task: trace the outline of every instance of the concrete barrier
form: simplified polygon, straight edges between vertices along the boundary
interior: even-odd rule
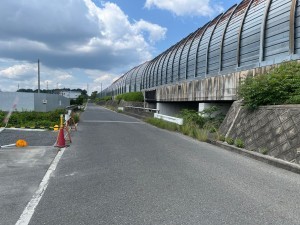
[[[155,113],[154,116],[156,118],[164,120],[170,122],[175,123],[179,125],[183,125],[183,119],[181,118],[173,117],[161,114]]]

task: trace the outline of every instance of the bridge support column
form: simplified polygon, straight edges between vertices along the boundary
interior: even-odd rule
[[[181,113],[179,112],[184,109],[190,109],[197,110],[198,104],[197,102],[158,102],[156,108],[160,110],[159,113],[165,115],[172,116],[176,116]]]
[[[211,107],[216,106],[219,110],[216,112],[211,115],[213,116],[217,115],[221,113],[221,114],[226,115],[230,108],[232,104],[232,102],[226,102],[218,103],[212,102],[214,103],[199,103],[198,110],[198,112],[202,112],[202,111]]]

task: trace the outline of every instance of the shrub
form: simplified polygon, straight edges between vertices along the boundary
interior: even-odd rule
[[[129,92],[131,93],[126,93],[116,96],[116,100],[120,102],[121,100],[133,102],[142,102],[144,101],[144,97],[142,92]]]
[[[244,143],[242,139],[238,138],[236,140],[235,138],[235,143],[234,143],[236,147],[240,148],[244,148]]]
[[[74,113],[72,117],[73,117],[75,123],[78,123],[80,119],[80,117],[78,113]]]
[[[217,132],[217,140],[224,142],[225,140],[225,136],[221,134],[218,134]]]
[[[250,109],[255,109],[262,105],[292,104],[300,104],[300,65],[296,62],[286,62],[288,63],[283,63],[278,67],[269,72],[269,73],[253,77],[248,76],[240,85],[238,91],[238,96],[243,99],[246,107]]]
[[[53,126],[56,124],[59,124],[60,119],[60,115],[65,113],[65,109],[60,109],[50,112],[30,112],[26,111],[22,112],[13,112],[9,120],[8,126],[27,126],[29,127],[42,126],[46,127]],[[0,120],[2,116],[6,114],[0,112]],[[2,122],[2,126],[4,125]],[[1,123],[3,120],[2,118]]]
[[[203,127],[205,120],[203,116],[199,115],[199,114],[196,110],[184,109],[182,110],[181,111],[179,117],[183,118],[184,125],[185,124],[190,124],[188,125],[194,124],[200,126],[198,127]]]
[[[234,139],[230,137],[228,137],[225,139],[226,141],[229,145],[233,145],[234,143]]]
[[[265,148],[260,148],[259,147],[258,152],[265,155],[268,153],[268,149],[264,147]]]

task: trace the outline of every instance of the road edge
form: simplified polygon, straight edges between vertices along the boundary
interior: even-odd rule
[[[250,151],[245,149],[234,147],[236,146],[228,145],[227,143],[213,140],[210,140],[209,143],[216,146],[220,147],[223,149],[249,157],[254,159],[277,167],[283,169],[299,174],[300,174],[300,165],[288,162],[284,160],[265,155],[255,152]]]
[[[55,170],[65,150],[65,148],[61,148],[60,150],[55,157],[43,178],[37,190],[30,201],[29,201],[21,215],[15,225],[28,225],[34,213],[36,208],[44,194],[47,188],[50,179],[52,174]]]

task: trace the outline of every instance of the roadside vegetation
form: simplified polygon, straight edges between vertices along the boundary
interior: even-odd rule
[[[119,95],[117,95],[115,99],[119,102],[122,100],[130,102],[143,102],[144,100],[144,98],[142,92],[129,92],[131,93],[126,93]]]
[[[57,110],[50,112],[27,112],[29,111],[21,112],[13,112],[9,120],[8,127],[17,127],[15,126],[22,127],[52,127],[55,125],[59,125],[60,121],[60,116],[61,114],[65,114],[65,110],[63,109],[57,109]],[[2,111],[0,111],[0,126],[4,128],[5,125],[3,121],[7,113]],[[76,124],[79,120],[79,116],[78,114],[74,114],[74,120]]]
[[[143,102],[144,100],[143,93],[141,92],[129,92],[131,93],[126,93],[115,96],[114,100],[119,104],[123,99],[123,101],[132,102]],[[107,102],[113,100],[112,96],[107,96],[100,98],[96,96],[97,92],[95,93],[93,92],[91,96],[91,100],[95,103],[97,104],[101,102]]]
[[[218,129],[220,125],[224,118],[224,116],[217,112],[220,110],[217,107],[213,106],[199,113],[195,110],[186,109],[182,110],[178,117],[183,119],[183,125],[179,125],[159,119],[155,118],[147,118],[145,121],[151,124],[160,128],[165,129],[172,131],[177,131],[196,139],[200,141],[206,142],[211,138],[215,139],[219,136]]]
[[[240,99],[243,99],[244,104],[247,108],[252,110],[264,105],[294,104],[300,104],[300,64],[296,62],[287,62],[282,64],[278,67],[273,69],[269,73],[253,77],[249,76],[239,85],[238,95]]]

